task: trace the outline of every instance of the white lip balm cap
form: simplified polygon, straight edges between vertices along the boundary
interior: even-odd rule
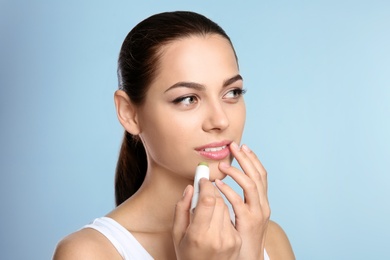
[[[194,181],[194,191],[191,204],[191,212],[193,211],[196,206],[198,202],[199,192],[199,181],[201,178],[205,178],[209,179],[210,174],[208,164],[203,162],[200,162],[196,169]]]

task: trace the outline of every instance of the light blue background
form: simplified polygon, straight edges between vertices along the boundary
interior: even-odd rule
[[[219,23],[230,35],[236,48],[248,92],[246,96],[248,112],[244,142],[256,151],[269,172],[269,194],[272,210],[272,218],[284,228],[290,239],[298,259],[390,259],[389,249],[390,189],[390,1],[384,1],[229,1],[69,1],[0,1],[0,114],[1,118],[0,153],[0,259],[49,259],[59,239],[109,211],[114,207],[113,187],[114,171],[123,131],[116,118],[112,93],[117,89],[116,61],[120,46],[128,31],[140,20],[157,12],[184,9],[202,13]]]

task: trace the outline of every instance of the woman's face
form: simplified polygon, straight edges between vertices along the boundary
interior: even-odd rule
[[[207,162],[210,167],[210,179],[226,177],[218,169],[218,162],[223,161],[231,163],[232,159],[228,147],[231,142],[240,142],[244,126],[246,113],[244,100],[242,96],[243,83],[238,68],[237,62],[231,44],[224,38],[215,34],[204,36],[195,36],[177,40],[163,47],[162,54],[156,76],[147,93],[145,103],[138,109],[138,120],[140,128],[140,136],[145,146],[149,162],[149,169],[166,171],[190,179],[194,178],[195,167],[201,162]]]

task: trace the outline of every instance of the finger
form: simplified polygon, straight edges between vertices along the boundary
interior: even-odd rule
[[[251,178],[255,183],[258,189],[258,196],[259,196],[263,199],[267,197],[267,185],[263,182],[267,180],[261,176],[266,174],[264,173],[266,172],[261,173],[255,165],[255,161],[253,161],[253,156],[249,157],[245,151],[242,151],[245,149],[240,149],[237,144],[233,143],[230,146],[233,154],[236,159],[247,176]],[[259,162],[257,159],[255,160]]]
[[[237,240],[239,236],[237,231],[230,217],[229,209],[222,196],[218,188],[216,186],[215,190],[216,194],[216,204],[213,216],[213,219],[211,224],[212,230],[209,230],[214,234],[218,234],[222,237],[222,241],[223,245],[227,247],[231,247],[239,242]]]
[[[254,181],[259,185],[263,185],[263,189],[259,189],[259,194],[261,203],[263,204],[268,203],[268,195],[267,197],[268,187],[267,172],[258,158],[255,153],[252,152],[247,145],[242,145],[242,150],[252,161],[252,162],[257,169],[260,177],[260,181]]]
[[[258,186],[253,180],[236,168],[226,163],[222,162],[219,165],[219,169],[224,173],[231,177],[243,190],[244,194],[245,202],[245,204],[248,204],[252,211],[256,208],[259,208],[260,204],[260,193]],[[260,189],[263,189],[261,185]]]
[[[232,206],[235,215],[239,217],[240,216],[245,213],[246,209],[246,206],[244,202],[240,196],[229,186],[225,184],[225,183],[218,179],[215,180],[216,185],[220,191],[221,191]],[[230,214],[229,217],[230,219]]]
[[[225,224],[226,218],[230,219],[228,214],[227,216],[226,214],[227,206],[219,190],[215,187],[214,188],[215,195],[216,199],[216,202],[214,210],[212,219],[210,225],[213,229],[214,227],[214,232],[223,232],[223,231]]]
[[[177,244],[179,243],[185,234],[186,230],[190,223],[189,209],[190,209],[191,200],[193,193],[193,187],[190,185],[188,185],[185,190],[183,194],[183,196],[178,202],[176,205],[175,210],[174,216],[173,231],[174,242]]]
[[[234,224],[235,221],[230,214],[230,211],[228,207],[226,205],[224,212],[224,227],[225,229],[230,228],[231,228],[235,229]],[[234,209],[233,210],[234,212]]]
[[[255,166],[251,159],[252,158],[247,157],[249,156],[234,142],[230,144],[230,148],[233,155],[236,159],[242,169],[245,173],[247,175],[253,180],[259,179],[259,174],[258,170]]]
[[[251,160],[254,165],[260,174],[262,181],[263,184],[267,191],[268,187],[267,174],[267,171],[266,170],[257,156],[246,144],[242,145],[242,149],[245,153]]]
[[[191,228],[198,231],[205,231],[209,229],[211,221],[213,217],[216,201],[215,191],[214,190],[215,188],[210,181],[205,178],[201,178],[199,182],[199,197],[197,205],[194,211],[194,214],[192,219]]]

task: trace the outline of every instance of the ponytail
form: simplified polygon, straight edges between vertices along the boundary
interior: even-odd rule
[[[146,153],[141,140],[135,137],[126,131],[125,132],[116,169],[115,184],[115,200],[117,206],[124,202],[128,198],[134,194],[141,186],[145,178],[147,167],[147,162]]]

